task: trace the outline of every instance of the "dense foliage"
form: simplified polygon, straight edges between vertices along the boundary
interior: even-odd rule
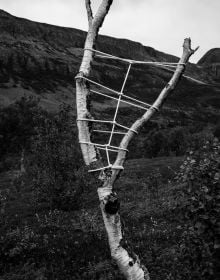
[[[110,255],[107,239],[98,205],[96,190],[97,182],[84,170],[76,138],[75,121],[70,107],[62,106],[57,114],[51,115],[41,110],[36,99],[24,99],[0,111],[1,142],[4,147],[1,151],[2,169],[0,180],[0,211],[1,215],[0,250],[0,278],[4,280],[30,279],[87,280],[119,280],[123,279]],[[149,269],[152,280],[194,280],[198,279],[215,280],[219,279],[217,268],[217,258],[219,250],[219,166],[219,141],[213,138],[212,133],[193,130],[193,128],[176,125],[170,129],[166,127],[160,131],[153,126],[137,145],[141,152],[131,147],[135,156],[149,155],[153,159],[133,159],[129,161],[121,178],[117,184],[121,205],[121,213],[124,231],[129,244]],[[20,172],[20,158],[24,150],[24,172]],[[190,145],[194,147],[183,157]],[[12,164],[6,164],[9,158]],[[214,136],[218,135],[217,128]]]
[[[42,111],[39,106],[39,100],[29,97],[31,98],[22,97],[21,99],[7,107],[0,109],[0,153],[2,168],[7,168],[7,158],[11,155],[14,156],[21,153],[22,149],[28,149],[30,145],[32,136],[36,134],[35,130],[38,122],[46,112]],[[5,158],[6,162],[2,162]]]
[[[44,117],[38,127],[36,127],[36,134],[33,138],[30,150],[29,161],[26,178],[32,186],[35,192],[36,198],[41,201],[50,202],[50,209],[73,209],[79,207],[80,197],[83,187],[86,183],[82,175],[82,161],[78,145],[76,139],[75,121],[71,114],[71,108],[63,106],[55,117]]]
[[[180,273],[176,277],[175,279],[181,279],[187,276],[187,279],[217,279],[220,275],[217,271],[218,265],[218,261],[217,256],[219,256],[220,248],[220,178],[220,144],[216,138],[214,141],[204,143],[200,150],[195,151],[191,151],[181,167],[181,171],[178,175],[178,182],[182,184],[181,193],[185,200],[185,203],[181,203],[178,208],[186,223],[185,229],[182,235],[178,252],[178,256],[183,265]]]

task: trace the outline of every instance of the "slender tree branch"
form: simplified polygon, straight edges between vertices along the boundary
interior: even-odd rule
[[[89,50],[93,48],[97,38],[100,27],[101,27],[105,17],[107,15],[113,0],[103,0],[100,5],[92,21],[92,23],[89,27],[89,28],[84,48],[85,48],[84,54],[80,68],[80,72],[83,72],[84,76],[88,76],[91,68],[91,62],[93,58],[93,52]]]
[[[180,80],[182,75],[183,75],[185,68],[185,66],[192,54],[193,54],[198,50],[198,46],[194,51],[191,47],[191,39],[187,37],[184,41],[183,46],[183,52],[178,65],[171,79],[159,95],[156,100],[148,111],[139,119],[135,121],[131,127],[132,130],[128,131],[128,132],[123,138],[120,144],[121,148],[125,149],[129,146],[128,145],[135,135],[133,131],[139,131],[144,124],[151,119],[151,118],[161,107],[167,97],[175,88],[177,84]],[[114,164],[116,165],[123,166],[124,162],[126,158],[126,153],[124,150],[120,150],[118,153],[116,160]],[[111,181],[112,185],[117,178],[120,171],[118,170],[114,170],[112,176]]]
[[[111,5],[112,5],[113,1],[114,0],[103,0],[98,9],[94,17],[94,27],[97,28],[97,33],[99,30],[99,28],[101,28],[103,22],[109,10]],[[102,12],[105,11],[105,13]]]
[[[89,0],[85,0],[85,2],[87,13],[89,25],[91,25],[92,24],[93,16],[91,5],[91,1]]]
[[[84,49],[84,53],[81,64],[80,68],[79,73],[76,77],[76,91],[77,111],[78,123],[77,121],[79,136],[79,140],[84,160],[87,165],[92,165],[91,168],[98,168],[102,166],[102,163],[100,155],[97,149],[92,145],[83,144],[83,142],[90,142],[91,132],[91,128],[87,121],[81,121],[81,119],[88,119],[92,118],[90,111],[91,104],[90,103],[90,95],[89,86],[87,82],[83,79],[80,78],[83,76],[89,76],[91,69],[91,63],[93,59],[93,52],[88,49],[93,49],[98,33],[99,29],[103,23],[104,19],[108,12],[112,3],[112,0],[102,0],[100,5],[94,18],[92,20],[92,15],[91,2],[88,0],[85,1],[86,5],[89,23],[89,28],[85,43]]]

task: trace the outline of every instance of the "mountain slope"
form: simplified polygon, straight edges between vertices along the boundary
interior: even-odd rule
[[[198,61],[198,65],[205,66],[215,63],[220,63],[220,48],[214,48],[210,50]]]
[[[214,48],[210,50],[198,61],[198,65],[203,67],[207,72],[208,73],[213,76],[214,81],[215,81],[219,82],[220,78],[220,48]]]
[[[41,97],[41,103],[47,110],[51,111],[56,110],[61,102],[65,102],[69,104],[74,104],[75,100],[75,83],[74,78],[77,73],[81,60],[86,32],[77,29],[60,27],[35,22],[13,16],[0,9],[0,101],[2,105],[7,105],[23,95],[35,95]],[[219,80],[213,77],[212,73],[200,64],[188,64],[186,74],[196,80],[183,78],[173,98],[181,104],[192,105],[192,99],[196,104],[201,103],[205,100],[206,105],[211,100],[219,98],[219,89],[209,85],[213,83],[218,84]],[[163,86],[165,86],[172,74],[169,70],[148,66],[134,66],[129,77],[126,90],[132,95],[146,101],[151,102],[159,92]],[[150,47],[146,47],[139,43],[124,39],[118,39],[106,36],[99,36],[96,48],[105,52],[113,54],[118,56],[140,60],[153,61],[165,61],[174,62],[179,61],[177,57],[158,51]],[[126,69],[126,65],[116,61],[97,59],[93,63],[92,77],[96,80],[106,85],[118,90],[123,80]],[[96,105],[101,110],[112,106],[112,102],[108,102],[104,99],[96,98]],[[201,83],[197,82],[198,79]]]

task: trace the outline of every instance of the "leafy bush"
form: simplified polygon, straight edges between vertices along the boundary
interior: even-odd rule
[[[57,279],[61,280],[68,279],[82,279],[86,280],[93,279],[123,279],[119,274],[117,266],[111,261],[103,226],[100,222],[101,215],[91,211],[83,210],[76,213],[56,210],[45,213],[37,213],[32,220],[32,224],[28,223],[23,226],[19,226],[15,228],[9,228],[3,233],[1,233],[0,244],[0,278],[9,280],[22,279]]]
[[[37,197],[38,201],[50,203],[50,209],[60,209],[67,210],[79,208],[80,201],[79,196],[86,184],[83,174],[82,161],[76,137],[75,121],[71,114],[71,108],[67,107],[62,107],[59,113],[55,116],[42,119],[40,124],[36,130],[36,135],[33,139],[31,147],[31,154],[29,158],[29,166],[27,172],[27,177],[26,181],[30,181]]]
[[[180,156],[185,155],[189,148],[199,149],[201,146],[204,139],[208,139],[212,137],[212,134],[205,131],[196,132],[190,127],[185,127],[177,126],[171,129],[160,129],[162,130],[155,129],[150,132],[144,142],[142,149],[146,157],[169,156],[173,156],[171,155]]]
[[[26,98],[28,97],[23,97],[13,104],[7,107],[0,110],[0,129],[1,133],[0,138],[0,156],[2,157],[6,155],[11,154],[15,155],[16,153],[20,153],[22,149],[26,149],[29,148],[31,138],[35,133],[35,129],[38,120],[40,116],[43,112],[38,105],[40,101],[32,97]]]
[[[178,275],[176,271],[176,279],[219,279],[219,275],[217,272],[217,258],[220,248],[219,238],[220,226],[219,214],[220,212],[220,195],[219,191],[220,173],[220,144],[216,138],[212,141],[207,141],[200,150],[194,152],[191,151],[182,166],[177,179],[179,184],[183,187],[181,191],[181,196],[184,197],[184,203],[182,202],[177,208],[182,215],[186,225],[182,235],[181,241],[177,250],[177,259],[182,265]]]
[[[220,124],[219,122],[216,126],[216,127],[214,131],[214,136],[218,138],[220,141]]]

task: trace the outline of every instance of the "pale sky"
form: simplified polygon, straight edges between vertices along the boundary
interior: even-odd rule
[[[102,34],[120,38],[124,38],[133,40],[167,53],[179,56],[181,55],[183,38],[191,37],[193,47],[200,46],[200,48],[190,61],[195,62],[206,52],[212,48],[220,47],[220,0],[114,0],[109,13],[106,18],[100,32]],[[87,16],[84,3],[84,0],[0,0],[0,8],[16,16],[30,19],[34,21],[42,22],[61,26],[79,28],[77,29],[87,30]],[[101,0],[91,0],[95,9]]]

